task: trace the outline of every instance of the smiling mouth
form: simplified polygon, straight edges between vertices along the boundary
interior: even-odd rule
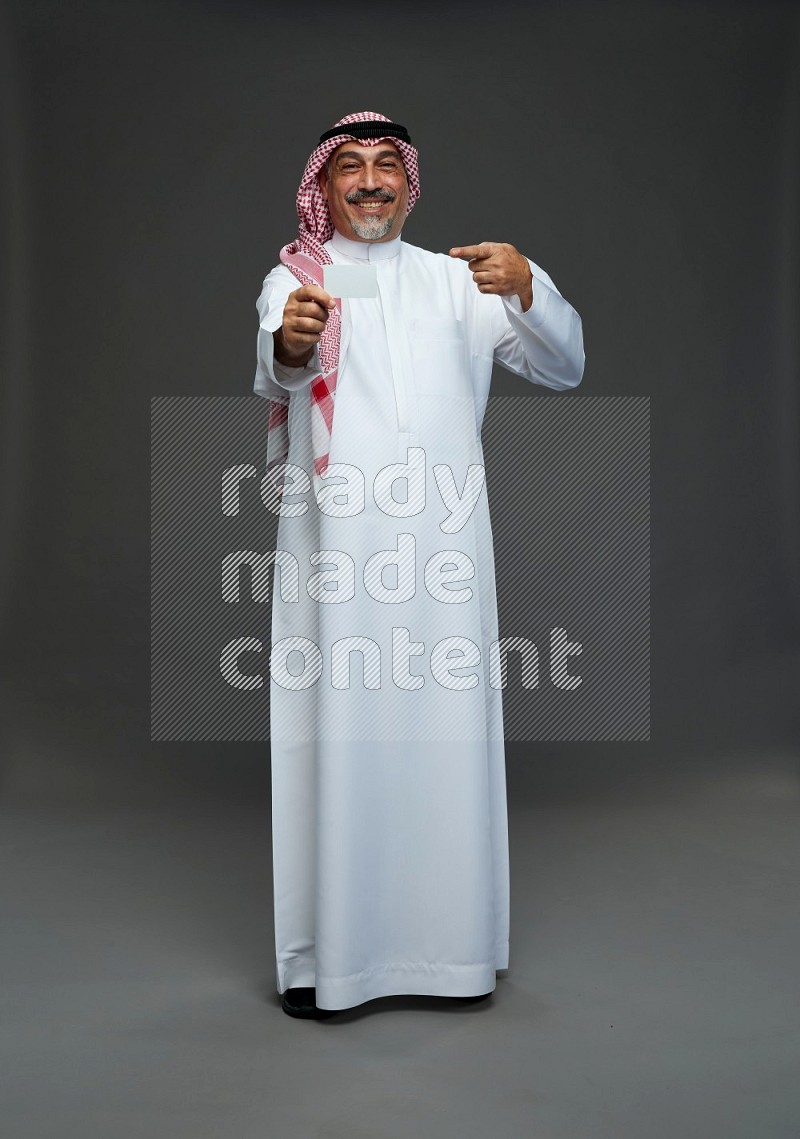
[[[382,200],[373,202],[365,201],[353,203],[357,208],[365,212],[378,212],[390,203]]]

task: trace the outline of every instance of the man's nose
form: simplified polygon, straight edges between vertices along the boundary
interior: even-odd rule
[[[362,174],[359,188],[363,190],[374,190],[381,187],[381,182],[379,172],[365,169]]]

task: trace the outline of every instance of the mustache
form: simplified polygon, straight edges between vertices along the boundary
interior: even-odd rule
[[[397,198],[395,194],[387,190],[366,191],[354,190],[345,195],[345,200],[349,203],[355,203],[363,200],[392,202]]]

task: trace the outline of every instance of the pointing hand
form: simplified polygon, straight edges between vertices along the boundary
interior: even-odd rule
[[[528,261],[514,246],[507,243],[483,242],[476,245],[450,248],[450,256],[466,260],[480,292],[505,296],[518,295],[524,312],[533,304],[532,275]]]

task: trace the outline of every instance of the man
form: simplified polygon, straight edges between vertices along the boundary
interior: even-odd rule
[[[348,115],[324,134],[308,162],[298,193],[299,235],[266,278],[260,299],[256,392],[272,400],[266,481],[280,517],[272,618],[271,691],[272,805],[277,976],[284,1012],[319,1018],[381,996],[405,993],[476,999],[495,989],[497,971],[508,967],[509,875],[502,702],[492,641],[498,639],[494,565],[480,432],[494,362],[553,391],[574,388],[583,377],[582,321],[543,270],[508,243],[480,242],[437,255],[404,242],[400,232],[420,193],[417,154],[406,129],[377,113]],[[335,298],[325,287],[325,266],[361,266],[376,286]]]

